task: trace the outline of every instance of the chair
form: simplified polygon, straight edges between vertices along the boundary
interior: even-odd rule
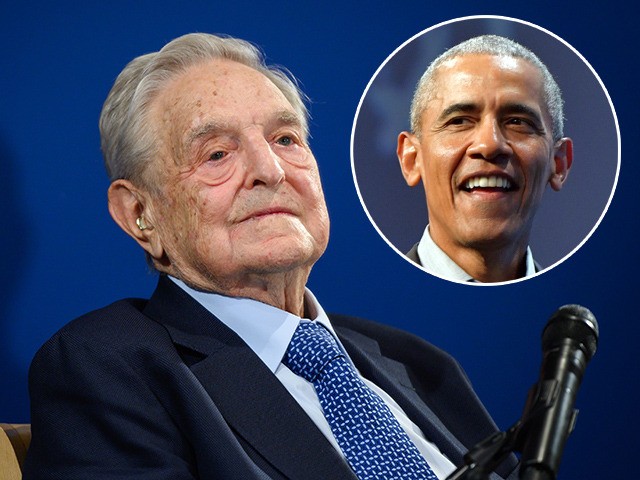
[[[0,480],[21,480],[23,463],[31,440],[31,428],[30,424],[4,424],[0,423]]]

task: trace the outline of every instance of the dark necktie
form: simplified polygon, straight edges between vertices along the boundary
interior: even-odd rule
[[[415,479],[438,480],[435,475],[383,400],[362,381],[352,365],[342,352],[331,334],[321,325],[314,322],[301,322],[295,332],[283,361],[294,373],[304,378],[313,384],[329,425],[345,457],[360,480],[405,479]]]

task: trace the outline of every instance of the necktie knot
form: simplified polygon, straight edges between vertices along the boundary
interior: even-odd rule
[[[331,333],[321,325],[315,322],[301,322],[298,327],[293,336],[283,362],[286,365],[297,375],[301,376],[311,383],[315,382],[325,369],[330,362],[343,355]]]

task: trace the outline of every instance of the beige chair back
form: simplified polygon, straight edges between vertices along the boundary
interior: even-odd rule
[[[0,480],[21,480],[22,476],[22,468],[31,439],[31,432],[29,424],[0,424]]]

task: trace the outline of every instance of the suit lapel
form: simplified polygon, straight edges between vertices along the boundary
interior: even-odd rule
[[[435,413],[425,403],[416,392],[408,375],[405,366],[399,362],[383,356],[376,341],[352,330],[338,330],[340,339],[362,375],[380,387],[394,399],[411,419],[422,431],[428,440],[434,443],[454,464],[462,461],[462,456],[467,450],[463,444],[450,432]]]
[[[408,374],[406,366],[402,363],[382,355],[378,341],[352,329],[336,327],[336,318],[332,317],[336,332],[350,356],[362,375],[380,387],[396,401],[412,421],[420,428],[427,439],[433,443],[457,466],[462,465],[464,456],[475,444],[464,445],[447,427],[441,418],[444,412],[435,413],[425,400],[418,394]],[[468,404],[469,409],[464,412],[464,419],[457,419],[472,429],[480,418],[480,423],[493,422],[480,404],[474,405]],[[512,474],[517,465],[517,459],[512,454],[509,459],[502,463],[495,473],[490,474],[490,480],[500,480]],[[466,380],[456,377],[449,380],[461,384],[463,389],[467,387]],[[462,390],[457,394],[472,398],[476,395],[470,390],[467,392]]]
[[[404,255],[408,258],[419,265],[421,265],[421,264],[417,251],[418,247],[418,243],[417,243],[413,245],[413,247]]]
[[[161,276],[158,286],[144,313],[164,324],[172,339],[180,350],[190,352],[194,359],[190,368],[211,397],[232,430],[287,478],[324,479],[356,479],[346,463],[275,376],[238,336],[171,281]]]

